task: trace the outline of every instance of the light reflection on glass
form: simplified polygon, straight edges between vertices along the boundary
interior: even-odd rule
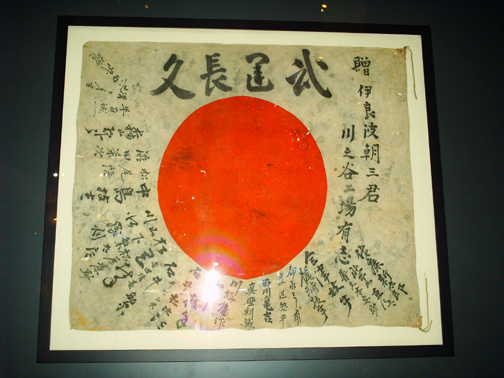
[[[219,299],[219,289],[217,285],[220,279],[221,275],[215,270],[210,270],[205,275],[205,281],[204,285],[202,289],[202,297],[204,302],[213,303]],[[216,262],[214,265],[218,265]]]

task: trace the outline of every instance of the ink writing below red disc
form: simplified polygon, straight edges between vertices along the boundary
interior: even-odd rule
[[[327,191],[327,180],[322,156],[314,139],[302,122],[289,112],[273,103],[253,97],[239,96],[215,101],[203,106],[188,116],[173,135],[162,158],[158,181],[158,194],[161,211],[168,230],[179,247],[204,269],[214,269],[222,274],[242,279],[249,279],[276,272],[285,266],[307,246],[319,226],[325,206]]]

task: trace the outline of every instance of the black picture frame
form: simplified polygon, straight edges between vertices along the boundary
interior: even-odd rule
[[[40,298],[38,362],[138,362],[161,361],[201,361],[339,359],[344,358],[375,358],[449,356],[454,354],[451,306],[443,196],[434,78],[431,34],[428,26],[350,24],[229,20],[84,17],[62,16],[58,18],[49,158],[46,194],[46,204],[42,277]],[[440,319],[442,331],[442,342],[434,345],[364,346],[288,348],[172,349],[167,350],[151,349],[116,350],[83,349],[61,350],[51,349],[51,327],[55,263],[55,248],[57,229],[58,191],[60,162],[67,157],[61,155],[62,132],[67,55],[68,31],[73,26],[100,27],[165,28],[232,30],[264,30],[291,32],[335,33],[420,36],[423,61],[423,80],[427,118],[435,229],[437,275],[440,304]]]

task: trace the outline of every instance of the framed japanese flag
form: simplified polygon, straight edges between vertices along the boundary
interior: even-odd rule
[[[453,353],[448,271],[430,34],[428,27],[236,21],[60,17],[58,28],[45,232],[38,357],[40,361],[167,361],[297,359],[447,355]]]

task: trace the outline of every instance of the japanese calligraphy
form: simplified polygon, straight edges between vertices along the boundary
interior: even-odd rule
[[[251,45],[131,42],[87,42],[83,48],[81,92],[76,126],[77,136],[74,190],[72,195],[73,219],[70,312],[71,328],[82,330],[131,330],[182,331],[189,329],[218,330],[372,325],[412,327],[421,313],[416,275],[411,169],[409,163],[409,113],[403,94],[407,92],[405,54],[393,49],[289,45]]]

